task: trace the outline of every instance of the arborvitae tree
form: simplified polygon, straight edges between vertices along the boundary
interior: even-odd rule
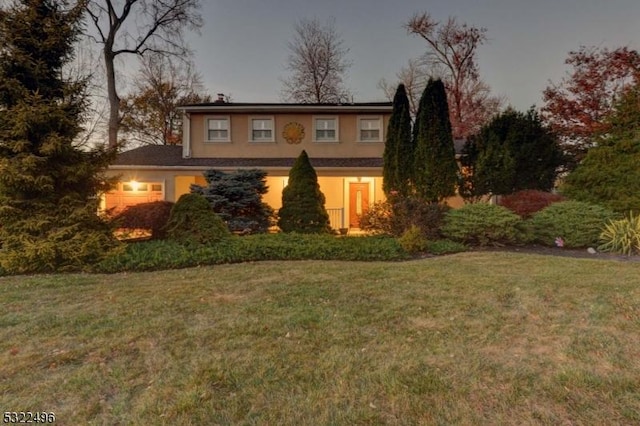
[[[415,190],[415,194],[418,198],[428,202],[441,202],[446,198],[454,195],[458,177],[458,167],[456,161],[445,87],[441,80],[430,79],[421,97],[413,134],[415,149],[413,168],[413,179]]]
[[[214,212],[218,214],[226,223],[230,230],[247,233],[266,232],[271,224],[271,219],[274,213],[272,208],[262,201],[262,197],[268,190],[266,183],[267,172],[258,169],[246,170],[239,170],[233,174],[211,169],[203,173],[208,184],[207,186],[192,185],[192,192],[198,193],[204,196],[210,204]]]
[[[387,129],[387,134],[385,148],[383,157],[384,161],[383,170],[383,189],[388,198],[394,193],[400,196],[405,196],[409,195],[411,187],[411,173],[413,166],[413,161],[414,147],[411,132],[411,126],[410,105],[404,84],[399,84],[393,100],[393,111]]]
[[[614,113],[606,120],[610,130],[608,134],[600,138],[596,147],[590,148],[584,159],[573,172],[569,174],[560,189],[563,194],[580,201],[588,202],[602,205],[621,213],[640,212],[640,191],[637,186],[640,181],[640,115],[640,85],[625,94],[617,104]]]
[[[509,109],[496,117],[479,132],[470,142],[469,151],[475,153],[473,158],[467,158],[468,162],[473,161],[472,172],[466,176],[465,188],[476,197],[489,194],[504,195],[527,189],[550,191],[555,183],[558,167],[562,164],[563,158],[556,138],[542,123],[537,113],[532,109],[525,113]]]
[[[307,153],[303,150],[290,170],[288,184],[284,189],[282,195],[282,207],[279,211],[279,219],[278,224],[282,231],[287,232],[314,233],[325,233],[330,232],[329,216],[325,208],[325,195],[321,192],[318,182],[317,175],[309,160]]]
[[[63,78],[63,68],[73,57],[73,46],[81,30],[82,2],[73,6],[63,0],[20,0],[0,10],[0,149],[0,265],[8,272],[19,273],[85,269],[105,256],[117,243],[105,222],[97,216],[99,193],[107,189],[108,183],[103,174],[114,153],[100,150],[81,150],[73,143],[79,133],[86,105],[85,82]]]

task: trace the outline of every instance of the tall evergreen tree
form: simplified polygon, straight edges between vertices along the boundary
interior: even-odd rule
[[[415,194],[418,198],[428,202],[441,202],[446,198],[454,195],[458,177],[458,168],[455,158],[455,153],[445,87],[441,80],[430,79],[422,95],[420,102],[413,133],[415,149],[413,172],[413,179],[415,190]]]
[[[0,10],[0,149],[0,264],[6,271],[19,273],[82,269],[99,260],[116,244],[108,227],[97,215],[98,193],[108,188],[103,173],[114,153],[101,150],[83,151],[73,144],[81,129],[81,123],[86,105],[85,82],[68,80],[63,77],[63,68],[73,57],[73,46],[81,30],[82,3],[72,4],[59,0],[20,0]]]
[[[532,109],[524,113],[509,109],[496,117],[480,131],[478,135],[471,139],[469,149],[475,152],[475,158],[466,159],[473,162],[472,172],[466,176],[465,188],[469,189],[469,194],[477,197],[490,194],[503,195],[526,189],[549,191],[554,186],[558,168],[562,163],[563,157],[557,139],[542,123],[537,113]]]
[[[283,189],[282,198],[282,206],[279,212],[278,226],[285,232],[316,233],[323,233],[330,232],[329,216],[325,208],[325,195],[321,192],[318,182],[317,175],[309,160],[307,153],[303,150],[290,170],[288,185]]]
[[[393,111],[387,128],[387,132],[385,148],[383,156],[384,163],[383,168],[383,190],[388,198],[394,192],[401,196],[405,196],[409,195],[411,187],[411,173],[413,166],[413,161],[414,147],[411,132],[411,126],[410,105],[404,84],[399,84],[393,100]]]

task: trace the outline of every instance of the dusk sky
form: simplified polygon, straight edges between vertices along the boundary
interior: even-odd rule
[[[478,55],[481,76],[491,87],[494,94],[502,96],[515,108],[523,111],[533,105],[541,106],[542,90],[552,81],[558,83],[569,69],[564,63],[569,51],[578,49],[581,45],[613,48],[626,45],[634,49],[640,49],[640,0],[404,0],[324,0],[318,1],[282,0],[204,0],[202,9],[204,24],[200,35],[189,34],[189,43],[196,52],[196,65],[209,92],[230,94],[234,102],[279,102],[282,85],[279,79],[286,76],[285,64],[288,56],[287,42],[293,38],[295,22],[303,18],[317,18],[324,22],[329,18],[335,18],[335,27],[350,50],[348,57],[353,63],[345,82],[357,102],[386,100],[377,85],[381,77],[395,82],[395,73],[411,59],[425,53],[426,43],[417,37],[408,35],[403,26],[415,12],[428,12],[440,22],[452,16],[473,26],[487,28],[488,43],[480,47]]]

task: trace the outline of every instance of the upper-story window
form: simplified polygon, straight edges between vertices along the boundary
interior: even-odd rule
[[[338,121],[337,117],[315,117],[314,120],[314,141],[319,142],[336,142],[339,140],[338,127]]]
[[[273,118],[250,118],[250,140],[260,142],[274,142],[274,122]]]
[[[217,117],[215,118],[208,118],[206,126],[207,132],[206,137],[206,141],[215,142],[230,142],[230,121],[229,117]]]
[[[382,142],[382,117],[358,117],[358,140],[361,142]]]

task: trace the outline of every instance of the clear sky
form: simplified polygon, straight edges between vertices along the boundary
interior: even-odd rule
[[[280,102],[281,79],[286,76],[287,43],[293,36],[295,22],[302,18],[335,19],[335,26],[350,51],[348,57],[353,63],[345,82],[357,102],[386,100],[377,85],[382,77],[394,82],[395,73],[411,59],[426,52],[426,44],[418,38],[408,35],[403,26],[415,12],[427,12],[440,21],[452,16],[473,26],[487,28],[488,43],[480,47],[478,55],[481,76],[491,87],[495,95],[503,96],[509,104],[520,110],[542,105],[542,90],[552,81],[558,83],[569,69],[563,64],[569,51],[578,49],[581,45],[613,48],[626,45],[634,49],[640,49],[640,0],[313,0],[203,0],[202,10],[204,25],[200,35],[189,34],[189,43],[196,53],[196,65],[209,92],[230,94],[234,102]]]

